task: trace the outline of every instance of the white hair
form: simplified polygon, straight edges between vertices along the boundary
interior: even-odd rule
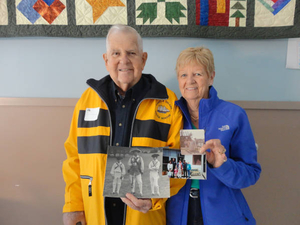
[[[137,41],[138,47],[141,52],[143,52],[143,44],[142,39],[140,35],[135,29],[131,27],[126,25],[118,24],[119,25],[115,25],[111,26],[106,37],[106,49],[108,52],[109,46],[109,36],[113,33],[121,32],[126,33],[130,33],[136,35],[137,39]]]

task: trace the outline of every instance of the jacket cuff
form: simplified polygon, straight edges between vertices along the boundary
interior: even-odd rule
[[[160,209],[165,206],[164,205],[164,204],[167,200],[167,198],[153,198],[152,200],[151,198],[152,205],[151,209],[148,211],[155,211]]]
[[[70,212],[80,211],[84,211],[84,209],[82,205],[76,205],[68,203],[66,203],[63,207],[63,213]]]
[[[221,176],[227,173],[229,169],[230,170],[232,168],[230,164],[232,163],[230,161],[232,160],[229,158],[227,158],[227,161],[223,163],[220,167],[216,168],[215,169],[212,165],[208,164],[211,169],[211,171],[215,174],[217,174]]]

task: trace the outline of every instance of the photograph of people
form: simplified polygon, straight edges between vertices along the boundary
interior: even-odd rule
[[[131,190],[132,194],[135,194],[135,189],[136,183],[138,184],[140,196],[143,196],[142,179],[142,175],[144,172],[144,162],[142,157],[138,155],[138,154],[142,151],[137,148],[134,148],[129,152],[133,154],[134,155],[129,158],[128,163],[129,168],[128,171],[130,179],[131,186]]]
[[[172,160],[170,160],[167,166],[167,170],[170,171],[170,170],[173,171],[173,165]]]
[[[175,171],[177,164],[176,159],[174,158],[172,158],[173,170],[173,178],[175,175]],[[177,170],[176,175],[177,177],[177,174],[178,170]]]
[[[171,178],[173,177],[173,173],[172,169],[168,169],[170,170],[167,172],[168,177]]]
[[[154,194],[160,195],[159,187],[158,182],[159,176],[160,178],[159,173],[160,163],[158,159],[156,158],[160,155],[155,153],[156,154],[152,154],[152,156],[153,160],[149,163],[150,176],[150,180],[151,190],[152,195],[156,195]]]
[[[188,177],[187,174],[187,164],[186,160],[183,160],[182,166],[183,168],[183,177],[187,178]]]
[[[115,198],[124,198],[129,193],[138,198],[147,199],[154,199],[156,201],[162,198],[168,199],[171,193],[170,184],[170,180],[166,173],[162,174],[163,148],[138,147],[109,146],[107,149],[107,155],[108,155],[106,164],[105,179],[103,191],[103,196]],[[115,182],[115,178],[121,177],[121,185],[117,184],[118,178]],[[126,173],[123,172],[123,168],[125,168]],[[116,173],[115,177],[111,175]],[[140,191],[142,191],[142,196],[140,192]]]
[[[177,165],[178,172],[177,175],[178,178],[181,178],[183,174],[182,175],[183,169],[182,163],[180,158],[179,161]]]
[[[79,222],[86,224],[130,225],[149,224],[165,225],[166,221],[165,216],[165,198],[159,198],[154,200],[138,198],[128,192],[125,197],[120,198],[103,196],[107,158],[107,146],[135,147],[133,146],[179,148],[179,131],[182,127],[182,115],[179,109],[175,104],[176,96],[172,91],[157,81],[154,76],[143,72],[149,54],[143,50],[143,41],[140,35],[134,28],[124,25],[114,25],[109,28],[106,38],[106,52],[102,55],[104,64],[108,72],[104,71],[95,71],[96,79],[92,78],[87,81],[88,86],[78,101],[75,107],[68,137],[65,143],[66,159],[63,164],[63,174],[65,182],[65,203],[63,209],[63,223],[73,225]],[[176,192],[181,186],[170,185]],[[158,105],[167,111],[156,111]],[[91,184],[89,179],[83,178],[79,175],[93,178]],[[89,196],[88,187],[90,186],[93,194]],[[169,116],[162,121],[159,117]],[[148,126],[158,128],[148,130]],[[156,132],[162,128],[166,132]],[[125,179],[121,183],[124,185]]]
[[[110,172],[113,177],[113,186],[112,193],[115,194],[119,194],[121,186],[122,181],[126,172],[125,166],[121,161],[122,157],[120,156],[116,156],[117,162],[114,163],[111,169],[111,172]]]
[[[191,178],[191,166],[189,162],[187,162],[187,168],[188,178]]]
[[[174,171],[174,178],[178,178],[178,171],[177,166],[175,166]]]
[[[193,225],[197,224],[212,225],[220,225],[224,224],[237,225],[254,225],[256,222],[242,193],[241,189],[255,184],[260,177],[261,169],[260,165],[257,161],[257,151],[253,134],[245,110],[236,105],[218,98],[217,92],[213,85],[215,77],[215,70],[213,54],[208,48],[202,47],[186,48],[181,52],[177,60],[176,69],[179,88],[182,96],[176,103],[182,110],[184,117],[184,129],[204,129],[206,142],[200,149],[201,154],[206,152],[207,158],[207,180],[187,180],[185,185],[176,195],[171,197],[167,202],[167,225]]]

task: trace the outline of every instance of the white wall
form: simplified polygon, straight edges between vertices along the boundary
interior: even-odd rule
[[[148,52],[149,56],[144,72],[153,74],[160,81],[173,90],[180,97],[174,70],[176,59],[180,51],[188,47],[204,45],[211,49],[215,56],[216,72],[215,86],[219,93],[220,97],[226,100],[280,101],[300,101],[300,70],[285,69],[287,44],[287,39],[267,40],[228,40],[192,38],[144,38],[144,50]],[[86,88],[85,81],[89,78],[100,78],[107,74],[101,55],[105,52],[105,38],[61,38],[39,37],[27,37],[25,38],[0,38],[0,66],[1,70],[0,97],[33,97],[78,98]]]

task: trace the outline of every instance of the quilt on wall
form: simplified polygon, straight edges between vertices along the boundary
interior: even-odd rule
[[[158,36],[220,38],[243,38],[252,39],[300,37],[300,0],[126,0],[5,0],[0,0],[0,37],[29,36],[101,37],[106,35],[108,28],[114,24],[126,24],[135,28],[144,36],[153,37]]]

